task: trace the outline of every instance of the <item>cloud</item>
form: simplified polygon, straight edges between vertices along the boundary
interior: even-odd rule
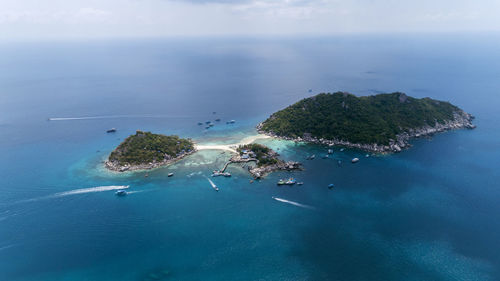
[[[500,30],[500,20],[495,13],[500,9],[500,2],[495,0],[484,0],[480,3],[466,0],[422,0],[418,2],[390,0],[192,0],[46,0],[42,2],[38,0],[2,0],[2,8],[0,14],[0,38],[23,37],[59,37],[78,36],[95,37],[124,36],[128,37],[143,36],[178,36],[282,34],[326,34],[360,32],[428,32]]]

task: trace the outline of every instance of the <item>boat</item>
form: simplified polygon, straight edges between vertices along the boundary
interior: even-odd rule
[[[333,150],[332,149],[328,149],[328,154],[333,154]]]
[[[333,185],[332,183],[328,185],[328,187],[329,189],[333,189],[334,187],[334,183]]]
[[[205,124],[210,124],[212,122],[210,121],[206,121]]]
[[[209,127],[213,127],[214,125],[215,124],[211,123],[210,122]]]
[[[359,162],[359,158],[354,158],[350,161],[353,163],[355,163]]]
[[[205,129],[210,129],[210,126],[206,126]]]
[[[312,91],[312,89],[309,89],[308,92],[311,93]]]
[[[311,160],[315,159],[315,155],[311,155],[306,158],[307,160]]]
[[[227,121],[226,124],[233,124],[237,121],[233,120],[229,120],[231,121]]]
[[[215,191],[219,191],[218,187],[215,185],[215,183],[208,178],[207,179],[211,185],[212,187]]]
[[[220,176],[221,174],[221,172],[216,170],[213,171],[211,176],[214,177]]]
[[[342,165],[342,161],[340,160],[339,159],[337,163],[339,167],[340,166]]]
[[[367,158],[371,155],[368,154],[366,154],[365,157]]]
[[[172,173],[168,173],[168,177],[171,177],[175,174]]]
[[[115,193],[116,196],[123,196],[127,195],[127,192],[125,190],[121,189],[119,191],[118,189]]]
[[[326,159],[330,157],[328,155],[324,155],[323,157],[322,155],[322,159]]]
[[[225,177],[231,177],[231,174],[229,172],[225,172],[221,174]]]
[[[214,111],[211,113],[216,114],[216,112]]]
[[[282,179],[280,179],[277,184],[278,185],[292,185],[296,184],[296,180],[294,178],[290,178],[286,180]]]
[[[343,148],[341,148],[340,151],[342,152],[346,149]]]
[[[106,131],[108,133],[113,133],[117,131],[116,128],[112,128]]]
[[[220,120],[222,119],[218,118],[214,120],[217,122],[222,121]]]
[[[297,182],[297,185],[303,185],[303,182]]]
[[[203,125],[203,123],[202,122],[198,122],[198,125]]]

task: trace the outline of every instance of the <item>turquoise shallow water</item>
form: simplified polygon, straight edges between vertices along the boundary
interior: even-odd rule
[[[437,37],[351,37],[292,39],[244,39],[28,43],[0,45],[0,280],[407,280],[500,280],[499,176],[495,169],[500,165],[498,111],[499,43],[495,36],[450,36]],[[402,91],[417,97],[427,96],[451,101],[476,116],[477,129],[447,132],[428,139],[416,140],[412,149],[393,155],[363,157],[365,152],[335,148],[333,159],[320,159],[326,147],[273,140],[258,140],[278,150],[284,159],[303,161],[305,171],[292,173],[304,186],[278,187],[275,182],[290,173],[276,173],[251,184],[249,175],[239,166],[230,166],[231,178],[213,178],[221,190],[215,193],[205,177],[230,156],[219,151],[201,151],[172,166],[147,172],[119,174],[103,170],[101,161],[122,140],[137,129],[186,136],[205,143],[232,143],[255,133],[254,126],[276,110],[310,94],[308,88],[315,92],[344,90],[363,95],[385,91]],[[206,132],[195,123],[221,117],[223,123]],[[114,196],[114,186],[129,186],[130,194],[122,199]],[[47,121],[49,117],[93,117],[100,118]],[[362,158],[358,165],[348,163],[353,156]],[[272,199],[276,196],[299,204],[289,204]],[[313,161],[304,160],[309,153],[319,156]],[[117,134],[105,134],[110,127],[118,128]],[[224,124],[229,119],[238,120],[233,126]],[[335,190],[327,190],[328,183],[335,183]]]

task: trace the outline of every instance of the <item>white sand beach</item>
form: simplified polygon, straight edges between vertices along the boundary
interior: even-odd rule
[[[238,146],[243,145],[249,144],[259,139],[266,139],[271,137],[266,135],[260,134],[256,135],[255,135],[247,137],[241,140],[240,142],[232,144],[219,144],[221,145],[213,144],[206,144],[208,145],[200,144],[196,144],[195,147],[196,150],[225,150],[234,153],[238,152],[236,150]]]

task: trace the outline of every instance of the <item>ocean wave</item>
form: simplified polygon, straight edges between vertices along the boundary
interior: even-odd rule
[[[274,200],[285,203],[300,207],[308,209],[316,209],[312,206],[307,205],[292,201],[276,197],[272,197]]]

